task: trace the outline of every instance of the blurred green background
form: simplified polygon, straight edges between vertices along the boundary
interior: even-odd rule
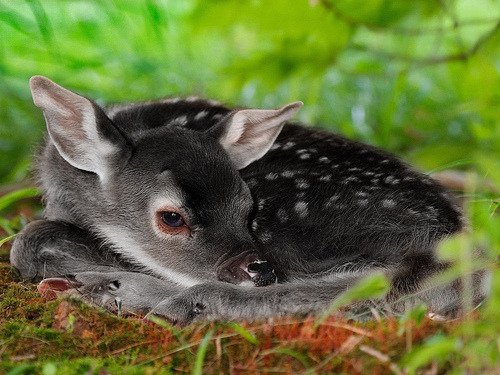
[[[172,96],[197,94],[238,106],[275,107],[300,99],[306,104],[299,113],[299,119],[393,151],[428,172],[450,169],[464,170],[465,182],[460,194],[468,198],[465,207],[473,230],[444,244],[440,251],[441,256],[456,262],[452,277],[462,277],[466,286],[471,269],[486,267],[493,271],[491,297],[481,310],[450,327],[445,324],[415,346],[401,346],[399,353],[390,353],[411,374],[428,363],[444,365],[427,373],[497,373],[499,360],[500,304],[500,236],[498,215],[500,172],[500,0],[270,0],[264,1],[128,0],[0,0],[0,245],[10,242],[26,222],[38,214],[39,202],[36,188],[18,189],[33,184],[28,180],[33,151],[43,135],[45,125],[40,111],[33,105],[27,79],[36,74],[46,75],[60,84],[97,100],[101,104]],[[58,341],[60,336],[42,336],[39,319],[32,319],[34,309],[47,310],[45,303],[34,307],[26,297],[19,297],[19,285],[4,277],[0,281],[0,296],[11,315],[3,323],[0,315],[0,343],[12,345],[0,355],[3,359],[16,352],[15,346],[29,336],[43,343]],[[78,358],[77,354],[62,354],[47,346],[35,366],[59,366],[58,373],[84,373],[65,370],[64,358]],[[422,321],[424,309],[418,320],[412,312],[400,319],[399,335],[412,338],[412,329],[407,320]],[[35,365],[6,361],[3,368],[12,368],[12,374],[31,373]],[[474,264],[471,255],[478,248],[487,250],[487,260]],[[120,368],[131,361],[128,354],[123,357],[112,356],[111,362]],[[8,246],[0,254],[0,267],[8,261]],[[72,348],[86,342],[73,338],[68,330]]]
[[[454,168],[470,169],[499,182],[500,134],[500,2],[491,0],[353,0],[325,1],[316,0],[230,1],[174,0],[112,1],[0,0],[0,184],[17,183],[27,177],[33,149],[43,134],[44,125],[41,113],[32,103],[28,87],[28,77],[37,74],[45,75],[65,86],[105,103],[149,99],[165,96],[198,94],[240,106],[276,107],[290,101],[301,100],[306,104],[299,114],[300,120],[330,129],[398,153],[427,171]]]

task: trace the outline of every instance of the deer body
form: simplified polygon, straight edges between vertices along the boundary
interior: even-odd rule
[[[14,242],[10,261],[30,280],[71,276],[80,292],[95,303],[112,309],[117,299],[129,310],[155,312],[182,324],[200,318],[221,319],[253,318],[319,311],[362,276],[379,269],[391,278],[392,289],[386,302],[416,292],[438,313],[445,314],[456,309],[460,294],[455,286],[422,292],[428,277],[447,266],[436,259],[434,251],[440,240],[463,229],[462,212],[442,186],[386,152],[330,133],[287,122],[302,104],[294,103],[277,110],[231,110],[219,104],[197,99],[173,99],[113,107],[106,109],[41,77],[33,77],[31,84],[35,104],[45,112],[49,136],[38,161],[38,174],[46,201],[45,220],[29,224]],[[482,278],[477,275],[477,300],[482,298]]]

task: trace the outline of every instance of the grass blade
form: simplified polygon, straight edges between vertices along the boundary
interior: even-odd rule
[[[258,340],[255,336],[254,334],[253,334],[244,327],[239,324],[235,323],[230,323],[229,326],[247,341],[255,345],[258,345]]]
[[[5,209],[14,203],[22,199],[38,197],[40,195],[40,191],[36,188],[25,188],[7,194],[0,198],[0,211]]]
[[[192,373],[192,375],[202,375],[203,373],[203,365],[210,340],[211,340],[213,333],[213,329],[211,329],[204,337],[200,344],[196,355],[195,362]]]

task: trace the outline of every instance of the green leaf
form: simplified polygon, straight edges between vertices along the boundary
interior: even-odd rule
[[[347,290],[336,297],[325,312],[315,321],[315,328],[322,324],[333,312],[343,306],[348,305],[356,301],[365,300],[371,298],[378,298],[384,295],[388,292],[390,286],[386,277],[381,273],[375,273],[364,278],[359,281]]]
[[[402,363],[409,374],[414,374],[417,369],[426,365],[435,360],[439,362],[444,362],[448,357],[451,354],[458,351],[461,347],[460,341],[453,337],[447,337],[440,335],[431,337],[424,345],[417,347],[406,355],[403,357]]]

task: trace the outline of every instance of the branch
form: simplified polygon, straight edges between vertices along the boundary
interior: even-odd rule
[[[395,53],[382,50],[372,49],[364,44],[352,44],[350,48],[370,53],[393,60],[397,60],[409,62],[419,65],[432,65],[456,61],[465,61],[469,59],[492,37],[500,30],[500,21],[498,21],[494,28],[480,37],[472,47],[468,50],[441,56],[419,57],[408,55]]]
[[[374,32],[387,32],[410,35],[420,36],[423,34],[429,34],[440,33],[449,30],[455,30],[461,27],[467,26],[491,24],[500,22],[500,18],[495,18],[473,19],[459,21],[455,18],[452,18],[453,21],[451,25],[444,26],[423,28],[395,27],[387,27],[357,19],[343,12],[333,3],[328,0],[316,0],[313,4],[320,3],[326,9],[330,11],[339,19],[350,26],[355,27],[363,26]]]

